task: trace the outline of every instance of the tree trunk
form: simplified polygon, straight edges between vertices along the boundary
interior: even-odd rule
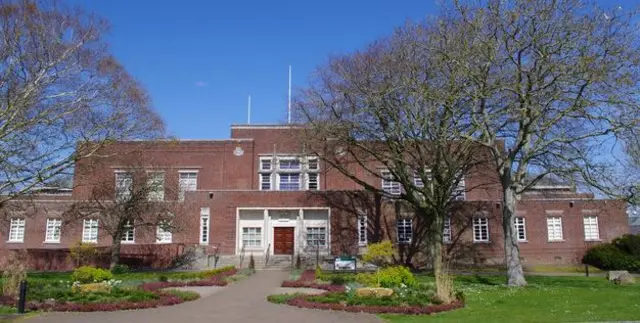
[[[113,270],[118,263],[119,263],[121,250],[121,237],[114,237],[114,240],[111,247],[110,267],[110,270]]]
[[[442,245],[442,232],[444,224],[444,219],[438,214],[433,220],[428,237],[430,253],[432,258],[432,264],[435,280],[436,296],[441,300],[445,302],[449,300],[451,291],[448,290],[445,280],[447,279],[443,264]]]
[[[519,245],[518,247],[517,235],[514,231],[514,218],[517,200],[515,190],[509,186],[504,189],[503,202],[503,216],[502,220],[504,236],[505,260],[507,271],[507,282],[509,286],[525,286],[527,283],[525,279],[520,258]]]

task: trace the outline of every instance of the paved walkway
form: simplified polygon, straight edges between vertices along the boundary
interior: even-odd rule
[[[192,302],[187,302],[179,305],[150,309],[131,311],[83,313],[47,313],[25,320],[25,322],[72,323],[83,323],[87,322],[98,323],[132,322],[139,323],[146,322],[161,323],[236,322],[241,323],[248,322],[273,323],[294,322],[317,323],[342,322],[365,323],[383,322],[375,316],[370,314],[332,311],[301,309],[283,305],[272,304],[266,301],[266,296],[275,292],[283,280],[287,278],[288,273],[276,271],[262,271],[233,284],[223,290],[211,295]]]

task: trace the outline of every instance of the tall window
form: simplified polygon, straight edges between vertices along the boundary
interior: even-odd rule
[[[446,243],[447,243],[451,242],[452,238],[451,222],[451,218],[450,217],[446,217],[444,221],[443,238],[443,242]]]
[[[590,240],[598,240],[600,239],[599,234],[598,221],[598,217],[596,216],[585,216],[583,220],[584,225],[585,239],[585,240],[589,241]]]
[[[181,171],[179,174],[179,200],[182,201],[184,200],[185,192],[188,191],[195,191],[197,188],[197,172],[187,171]]]
[[[272,173],[273,169],[272,164],[273,162],[271,157],[261,157],[260,160],[260,167],[259,171],[260,171],[259,177],[260,183],[260,190],[272,190]]]
[[[394,177],[390,171],[388,170],[383,170],[381,171],[382,183],[382,189],[386,192],[393,195],[397,195],[401,194],[401,186],[399,182],[395,181],[394,182]]]
[[[563,239],[562,218],[560,217],[547,217],[548,237],[548,241],[562,241]]]
[[[85,219],[83,222],[82,242],[89,243],[97,243],[98,241],[98,220],[96,219]]]
[[[209,229],[210,221],[209,223],[210,217],[210,208],[206,207],[202,207],[204,208],[201,208],[200,217],[200,244],[207,245],[209,242]]]
[[[133,185],[133,174],[129,172],[116,171],[115,176],[116,200],[120,201],[124,201],[130,198],[132,193]]]
[[[23,242],[24,240],[25,228],[25,219],[23,218],[13,218],[10,222],[10,226],[9,237],[8,241],[11,242]]]
[[[132,221],[129,220],[124,226],[123,235],[122,233],[121,242],[124,243],[134,243],[135,241],[135,228]]]
[[[301,163],[300,159],[296,157],[279,157],[277,160],[277,168],[278,190],[287,191],[296,191],[301,189],[301,174],[302,170]]]
[[[276,157],[260,157],[259,176],[260,190],[273,190],[273,189],[285,191],[312,190],[320,190],[320,185],[319,162],[317,157],[280,156]],[[272,184],[275,180],[275,185]]]
[[[414,185],[419,188],[423,188],[424,187],[424,183],[423,179],[418,171],[415,171],[414,174]],[[424,171],[427,178],[427,180],[431,180],[431,170],[429,169],[425,169]]]
[[[326,242],[326,227],[307,227],[307,237],[306,235],[307,246],[324,247],[327,245]]]
[[[465,179],[463,175],[462,177],[460,177],[459,181],[456,187],[453,192],[453,196],[454,200],[465,200],[466,196],[465,197],[466,192],[466,188]]]
[[[150,172],[146,175],[148,176],[147,180],[148,192],[148,201],[164,201],[164,172]]]
[[[316,191],[319,190],[319,162],[317,157],[307,157],[306,180],[307,191],[308,190]]]
[[[476,242],[488,242],[489,240],[488,219],[486,218],[482,218],[478,217],[473,219],[473,241]]]
[[[162,221],[158,224],[156,234],[156,242],[159,243],[171,243],[172,241],[172,232],[170,231],[171,223],[168,221]]]
[[[295,191],[300,189],[300,173],[281,173],[283,174],[278,174],[279,178],[279,190],[286,191]]]
[[[526,241],[526,231],[525,218],[523,217],[514,217],[514,224],[518,242],[519,241]]]
[[[368,225],[367,220],[367,216],[365,215],[359,215],[357,221],[358,219],[358,244],[361,246],[366,246],[368,241],[367,240],[367,227]]]
[[[262,247],[262,228],[258,227],[243,227],[242,234],[242,243],[244,247]]]
[[[397,222],[397,235],[398,243],[402,244],[406,244],[411,243],[412,239],[412,219],[408,218],[404,218],[406,219],[399,219]]]
[[[61,238],[61,223],[62,225],[61,219],[47,219],[46,225],[45,240],[46,243],[59,243]]]

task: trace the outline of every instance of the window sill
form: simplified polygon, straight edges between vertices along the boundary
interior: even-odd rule
[[[91,244],[97,244],[97,241],[82,241],[82,243]]]
[[[156,244],[170,244],[173,242],[171,241],[157,241]]]
[[[549,243],[561,243],[566,241],[563,239],[559,239],[561,240],[548,240]]]
[[[60,244],[60,241],[44,241],[43,244]]]
[[[473,241],[474,244],[488,244],[492,241],[488,241],[489,240],[485,241]]]
[[[600,239],[585,239],[585,242],[601,242],[604,240]]]
[[[518,243],[529,243],[529,241],[527,240],[517,240]]]
[[[23,241],[12,240],[8,240],[7,242],[6,240],[6,243],[11,244],[20,244],[24,243],[24,239]]]
[[[129,245],[131,244],[135,244],[135,241],[122,241],[121,244]]]

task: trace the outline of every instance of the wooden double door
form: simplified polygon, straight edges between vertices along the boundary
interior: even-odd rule
[[[279,255],[292,255],[294,251],[294,227],[273,227],[274,233],[274,254]]]

